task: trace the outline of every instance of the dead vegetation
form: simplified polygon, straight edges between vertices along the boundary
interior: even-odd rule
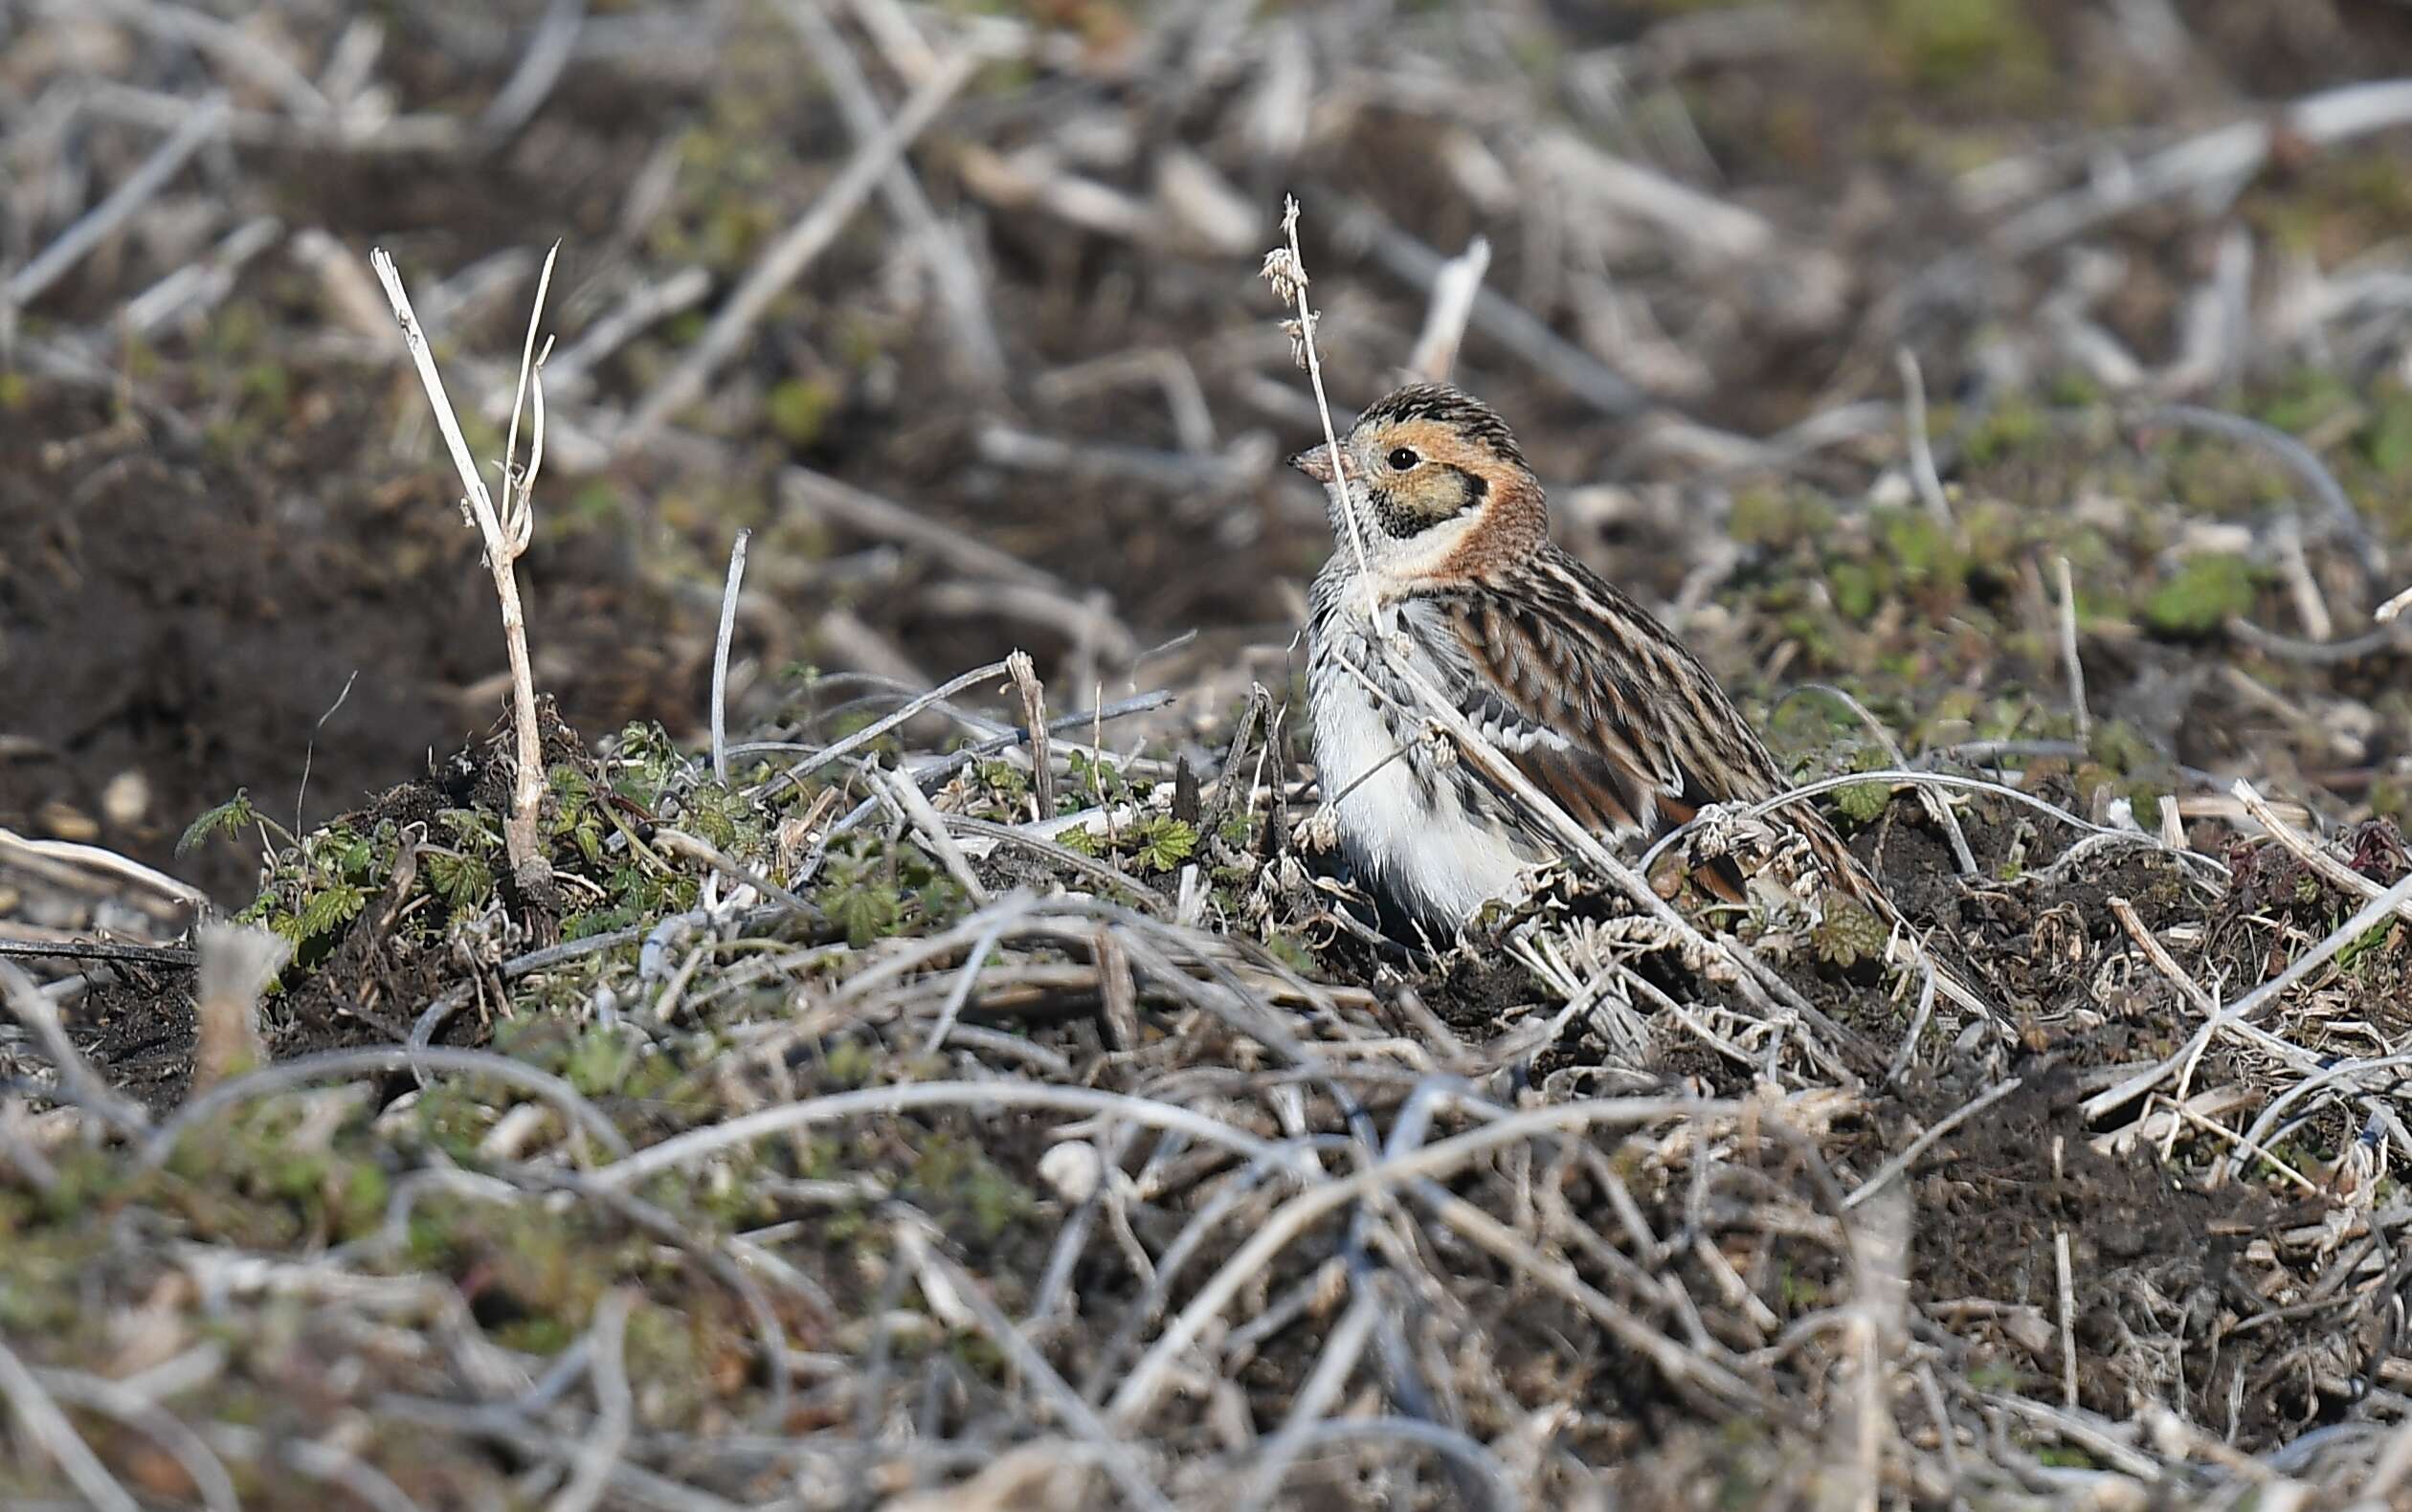
[[[0,5],[0,983],[16,1030],[0,1040],[0,1487],[15,1505],[749,1507],[2403,1506],[2412,1495],[2412,1154],[2406,640],[2380,607],[2412,580],[2412,332],[2402,296],[2412,21],[2393,7],[1845,1],[1614,8],[1070,6],[993,15],[875,1],[367,11]],[[1296,189],[1324,375],[1343,411],[1404,367],[1448,367],[1518,420],[1572,544],[1680,621],[1983,1003],[1955,1003],[1864,919],[1669,909],[1622,858],[1572,841],[1564,875],[1438,954],[1399,946],[1325,854],[1293,698],[1295,587],[1326,549],[1317,504],[1272,465],[1323,426],[1255,271]],[[456,479],[389,306],[406,289],[458,422]],[[162,866],[215,887],[241,925],[187,933],[196,898]],[[527,653],[505,652],[489,580],[523,599]],[[451,507],[505,457],[477,533]]]

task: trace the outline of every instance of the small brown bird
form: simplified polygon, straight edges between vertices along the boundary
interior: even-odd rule
[[[1388,659],[1404,655],[1520,771],[1583,825],[1611,841],[1656,838],[1713,803],[1756,803],[1790,786],[1767,748],[1708,671],[1652,614],[1550,542],[1544,492],[1506,424],[1487,407],[1446,384],[1400,388],[1363,412],[1343,440],[1337,466],[1327,445],[1297,456],[1292,464],[1324,484],[1338,549],[1314,581],[1310,600],[1309,692],[1317,767],[1345,851],[1369,885],[1421,921],[1453,931],[1488,900],[1510,894],[1522,873],[1554,853],[1472,767],[1427,742],[1418,695]],[[1805,801],[1776,812],[1807,841],[1823,878],[1892,923],[1900,916],[1827,824]],[[1738,900],[1744,879],[1729,864],[1703,878],[1719,892]],[[1397,634],[1385,650],[1366,605],[1388,605]],[[1341,473],[1355,484],[1354,531],[1347,515]]]

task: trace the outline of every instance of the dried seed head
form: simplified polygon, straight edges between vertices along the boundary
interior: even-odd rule
[[[1339,823],[1336,810],[1329,803],[1317,808],[1300,826],[1296,834],[1301,845],[1317,853],[1327,852],[1337,846],[1339,834]]]
[[[1281,328],[1290,342],[1293,364],[1302,368],[1308,367],[1307,355],[1314,326],[1320,319],[1311,315],[1303,320],[1288,320],[1281,322]]]
[[[1286,304],[1295,305],[1301,300],[1309,281],[1302,263],[1287,247],[1277,247],[1266,255],[1259,275],[1271,284],[1277,295]]]
[[[1739,811],[1730,804],[1709,803],[1700,807],[1693,818],[1685,844],[1686,855],[1696,863],[1705,863],[1734,853],[1739,844],[1735,821]]]

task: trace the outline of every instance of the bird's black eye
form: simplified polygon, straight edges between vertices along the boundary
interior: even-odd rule
[[[1421,459],[1417,452],[1408,447],[1398,447],[1390,452],[1387,458],[1388,465],[1394,470],[1402,472],[1412,469],[1418,465]]]

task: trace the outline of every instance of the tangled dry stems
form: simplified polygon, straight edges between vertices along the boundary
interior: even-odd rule
[[[614,834],[606,854],[693,889],[630,924],[538,946],[502,905],[466,911],[457,967],[393,1043],[293,1057],[198,1094],[153,1129],[61,1035],[50,989],[6,976],[59,1109],[0,1115],[25,1267],[78,1268],[89,1313],[8,1323],[17,1341],[76,1334],[74,1366],[0,1345],[29,1483],[104,1505],[342,1493],[380,1508],[436,1503],[467,1484],[577,1506],[1264,1504],[1578,1505],[1719,1491],[1746,1503],[2385,1504],[2412,1474],[2402,1348],[2401,1035],[2335,956],[2368,948],[2407,893],[2238,791],[2262,832],[2351,905],[2309,927],[2208,857],[1996,780],[1895,767],[1804,785],[1794,797],[1883,781],[1945,806],[1969,893],[2054,915],[2107,910],[2119,929],[2061,937],[2098,1001],[2165,989],[2184,1036],[2079,1067],[2015,1061],[2009,1024],[1938,1001],[1932,973],[1837,983],[1776,923],[1744,941],[1702,930],[1559,815],[1538,812],[1611,896],[1570,883],[1485,943],[1523,953],[1560,1001],[1486,1016],[1439,966],[1385,954],[1283,837],[1311,832],[1312,794],[1285,778],[1278,705],[1252,698],[1196,796],[1248,834],[1143,875],[1113,835],[1170,808],[1154,791],[1060,813],[1051,792],[1094,780],[1106,723],[1165,701],[1152,694],[1050,720],[1035,669],[1006,660],[877,701],[884,717],[782,767],[750,760],[798,741],[724,742],[716,674],[713,751],[750,813],[796,820],[803,841],[701,834],[704,770],[688,763],[652,824]],[[211,142],[335,142],[359,154],[451,150],[530,121],[587,31],[581,6],[555,6],[480,123],[337,105],[243,33],[150,0],[122,10],[233,62],[282,104],[274,112],[103,85],[94,106],[172,131],[120,187],[10,278],[6,305],[33,305]],[[875,189],[914,214],[902,155],[992,48],[1049,56],[1028,27],[967,20],[936,56],[891,6],[857,16],[913,91],[891,122],[849,107],[857,155],[740,280],[705,333],[614,429],[559,428],[565,466],[659,441]],[[1593,411],[1627,415],[1647,396],[1597,357],[1364,206],[1335,206],[1377,262],[1437,291],[1424,353],[1447,352],[1469,326]],[[2281,140],[2259,120],[2217,128],[2059,196],[2043,188],[1922,289],[1979,280],[2139,205],[2241,177]],[[1776,222],[1552,129],[1547,162],[1582,187],[1575,236],[1636,220],[1729,274],[1797,258]],[[897,504],[798,468],[778,480],[800,506],[1028,594],[1091,647],[1141,641],[1058,578]],[[860,835],[928,857],[969,904],[917,938],[845,939],[825,918],[833,853]],[[1666,436],[1753,465],[1790,466],[1835,438],[1906,435],[1910,494],[1937,523],[1953,520],[1913,359],[1901,365],[1906,402],[1837,406],[1763,443],[1669,426]],[[965,160],[967,182],[1093,234],[1144,235],[1128,199],[1043,149]],[[983,432],[999,464],[1186,481],[1253,476],[1189,423],[1169,455]],[[2270,451],[2297,474],[2332,532],[2367,555],[2375,538],[2314,454],[2267,425],[2165,406],[2139,414]],[[2061,1194],[2031,1278],[1953,1265],[2021,1185]],[[510,860],[536,856],[545,766],[524,647],[515,646]],[[2356,86],[2298,101],[2288,127],[2326,143],[2403,118],[2403,88]],[[1242,50],[1267,94],[1253,133],[1295,136],[1297,32]],[[621,340],[704,298],[692,268],[631,290],[594,329]],[[2299,640],[2240,618],[2229,633],[2273,656],[2337,663],[2401,644],[2394,630]],[[933,250],[959,347],[991,348],[974,267]],[[436,1043],[514,1012],[567,1037],[508,1053]],[[485,532],[499,588],[526,538],[529,464]],[[2142,370],[2084,311],[2045,327],[2105,371]],[[1026,733],[956,706],[1014,672]],[[2054,627],[2082,719],[2077,597],[2063,572]],[[2089,837],[2028,850],[2003,806],[2032,808]],[[1023,760],[1036,812],[984,789],[983,756]],[[208,309],[224,285],[186,279],[142,306]],[[29,361],[76,373],[76,341],[42,332]],[[2153,1206],[2174,1169],[2218,1212]],[[933,712],[980,732],[951,751],[920,737]],[[714,665],[724,669],[742,584],[732,562]],[[1894,1038],[1869,1075],[1847,1046],[1880,1028]],[[350,1181],[383,1193],[365,1214],[324,1197]],[[237,267],[257,236],[237,226],[219,252]],[[2158,1249],[2133,1256],[2116,1231],[2141,1223]],[[1312,971],[1266,947],[1306,938]],[[1632,363],[1667,355],[1623,326]]]
[[[1318,1483],[1493,1506],[1560,1504],[1586,1495],[1640,1422],[1750,1425],[1772,1483],[1854,1495],[2020,1497],[2158,1484],[2204,1501],[2375,1478],[2384,1434],[2341,1439],[2312,1462],[2215,1455],[2187,1412],[2119,1422],[2074,1399],[2073,1276],[2062,1275],[2050,1402],[1969,1380],[1987,1315],[1905,1290],[1912,1210],[1904,1184],[1937,1180],[1934,1153],[2026,1086],[1995,1072],[1881,1162],[1855,1137],[1885,1096],[1869,1082],[1834,1079],[1804,1027],[1645,915],[1626,915],[1625,967],[1587,984],[1591,1009],[1545,1035],[1440,1048],[1397,1031],[1375,999],[1301,980],[1233,934],[1150,916],[1093,892],[1096,870],[1150,892],[1109,859],[1086,857],[1051,896],[1007,887],[936,935],[855,946],[786,937],[811,919],[736,890],[693,923],[688,967],[643,966],[627,947],[535,952],[502,968],[524,985],[570,971],[627,1005],[608,1033],[681,1068],[667,1099],[599,1101],[514,1057],[457,1049],[369,1048],[287,1061],[219,1085],[147,1135],[126,1174],[191,1161],[201,1130],[283,1127],[279,1103],[329,1081],[356,1118],[364,1068],[408,1069],[491,1110],[472,1171],[425,1168],[399,1180],[371,1238],[289,1258],[184,1240],[167,1262],[227,1296],[300,1295],[331,1320],[353,1308],[436,1308],[466,1400],[390,1393],[388,1418],[554,1467],[564,1495],[699,1507],[778,1483],[789,1505],[848,1505],[878,1474],[948,1479],[1010,1443],[1063,1503],[1192,1504],[1237,1484],[1257,1506]],[[436,1199],[544,1209],[676,1247],[751,1318],[744,1384],[719,1394],[752,1433],[635,1426],[628,1328],[667,1302],[613,1285],[550,1365],[496,1344],[440,1279],[387,1273]],[[1632,1013],[1654,1000],[1740,1049],[1747,1064],[1686,1095],[1530,1096],[1535,1056],[1586,1042],[1608,999]],[[2305,1299],[2350,1310],[2384,1285],[2383,1238],[2412,1213],[2372,1208],[2371,1168],[2315,1231],[2266,1239],[2263,1287],[2297,1264]],[[1017,1189],[1029,1234],[1004,1246],[901,1167],[807,1154],[820,1129],[875,1146],[959,1134]],[[2350,1101],[2391,1142],[2379,1078],[2407,1057],[2324,1064],[2283,1034],[2245,1045],[2269,1101],[2237,1151],[2265,1154],[2289,1122]],[[2116,1092],[2104,1145],[2153,1161],[2155,1113],[2183,1112],[2219,1089],[2162,1078],[2200,1066],[2201,1043]],[[32,1376],[11,1388],[39,1425],[52,1399],[137,1422],[164,1406]],[[1553,1388],[1497,1354],[1550,1308]],[[1986,1423],[2001,1414],[2095,1462],[2081,1474],[2015,1449]],[[713,996],[670,1006],[696,957],[752,945]],[[698,1223],[704,1192],[767,1191],[785,1215]],[[2398,883],[2296,961],[2318,959],[2393,910],[2412,883]],[[153,1426],[198,1466],[217,1466],[232,1441]],[[815,1234],[849,1212],[869,1220],[847,1261]],[[871,1085],[833,1086],[846,1044],[872,1046]],[[1688,968],[1676,1002],[1630,967],[1656,958]],[[914,833],[898,782],[870,781],[891,826]],[[1117,998],[1127,1022],[1157,1026],[1115,1046],[1100,1035]],[[172,1379],[184,1397],[230,1367],[221,1358]],[[1000,1370],[931,1345],[984,1339]],[[1306,799],[1207,790],[1252,810]],[[2245,1000],[2317,1012],[2303,993]],[[1236,1407],[1263,1390],[1274,1415]]]

